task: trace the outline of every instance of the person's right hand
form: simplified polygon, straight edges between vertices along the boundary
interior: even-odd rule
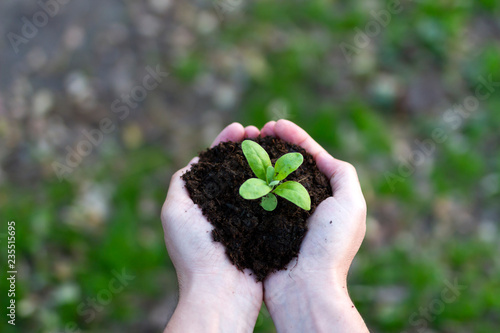
[[[179,283],[179,302],[164,332],[251,332],[257,319],[262,302],[263,284],[255,281],[248,269],[244,272],[240,271],[229,260],[221,243],[213,241],[211,233],[213,227],[203,214],[201,208],[192,201],[181,177],[200,158],[194,158],[187,166],[174,174],[171,180],[166,200],[162,209],[162,222],[167,249],[171,260],[175,267]],[[259,133],[258,129],[252,126],[245,128],[240,124],[234,123],[225,128],[216,138],[212,147],[223,141],[241,141],[246,138],[256,138]]]
[[[264,299],[278,331],[285,332],[367,332],[367,328],[348,295],[346,283],[346,279],[350,265],[364,238],[366,226],[366,205],[355,168],[351,164],[335,159],[302,129],[290,121],[268,122],[261,131],[262,136],[274,136],[302,147],[313,156],[320,171],[330,179],[333,195],[322,202],[308,220],[308,231],[301,246],[299,256],[288,265],[286,270],[279,271],[268,276],[264,282]]]

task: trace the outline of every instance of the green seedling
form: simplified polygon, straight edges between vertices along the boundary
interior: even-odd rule
[[[273,211],[277,206],[277,195],[288,200],[304,210],[310,210],[311,200],[307,190],[300,183],[293,181],[282,182],[287,176],[297,169],[303,162],[303,156],[299,153],[289,153],[282,156],[278,159],[273,167],[269,156],[265,150],[256,142],[249,140],[242,141],[242,149],[251,169],[257,177],[246,180],[241,186],[239,190],[240,195],[245,199],[250,200],[262,198],[260,204],[266,211]]]

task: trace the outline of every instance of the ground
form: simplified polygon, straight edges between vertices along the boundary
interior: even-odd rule
[[[7,221],[16,221],[17,289],[17,331],[42,332],[157,332],[163,327],[176,302],[176,277],[164,246],[159,213],[172,174],[206,146],[225,125],[233,121],[260,126],[272,119],[287,118],[301,125],[333,155],[356,165],[368,206],[367,236],[349,274],[351,297],[372,332],[416,332],[425,330],[440,332],[493,332],[500,324],[500,263],[499,259],[500,128],[500,5],[494,0],[351,1],[343,3],[326,0],[296,1],[174,1],[170,0],[128,1],[69,1],[48,7],[46,2],[6,0],[0,3],[0,196],[1,217],[0,246],[6,248]],[[255,332],[275,331],[266,310],[261,311]],[[1,332],[16,332],[4,319],[0,322]],[[6,279],[1,279],[2,295],[8,286]],[[120,275],[119,288],[109,286]],[[2,306],[7,306],[8,297],[2,296]]]

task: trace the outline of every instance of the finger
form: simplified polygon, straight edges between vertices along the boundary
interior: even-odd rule
[[[221,142],[230,141],[241,141],[244,139],[245,133],[245,128],[240,124],[235,122],[229,125],[221,131],[212,144],[211,147],[213,147],[217,145]]]
[[[185,183],[183,179],[182,180],[182,176],[191,169],[191,166],[199,161],[199,157],[194,157],[188,164],[188,165],[174,173],[171,178],[169,189],[167,194],[167,198],[172,194],[173,197],[183,197],[187,195],[187,191],[185,188]]]
[[[271,121],[267,123],[266,123],[262,129],[261,131],[261,135],[262,137],[269,136],[275,136],[274,128],[276,124],[276,121]]]
[[[274,127],[274,131],[277,137],[294,144],[298,145],[302,147],[315,158],[320,153],[326,151],[317,143],[301,128],[292,122],[287,120],[282,119],[277,122]]]
[[[167,222],[173,220],[169,217],[168,213],[172,214],[172,212],[178,212],[182,213],[187,211],[192,208],[194,204],[190,197],[184,181],[182,178],[182,175],[189,171],[192,165],[199,161],[199,157],[195,157],[189,162],[187,166],[179,170],[172,175],[169,186],[166,199],[163,205],[161,212],[161,217],[163,222],[168,224]]]
[[[356,169],[349,163],[336,159],[325,151],[317,155],[315,160],[319,170],[329,178],[333,193],[333,196],[338,199],[342,199],[354,202],[365,203]]]
[[[260,132],[258,128],[254,126],[249,126],[245,127],[245,138],[250,138],[254,139],[258,137],[260,134]]]
[[[277,136],[284,140],[298,145],[302,147],[313,156],[317,164],[319,170],[329,178],[335,198],[341,196],[345,199],[363,201],[364,200],[356,171],[354,167],[348,163],[334,158],[323,148],[316,142],[301,128],[290,121],[286,120],[279,120],[275,125],[274,130]]]
[[[162,207],[161,214],[162,225],[164,230],[164,237],[169,253],[176,250],[168,247],[170,242],[180,235],[185,235],[186,232],[192,233],[193,230],[203,230],[210,231],[210,225],[203,217],[201,209],[191,199],[184,180],[181,177],[190,169],[192,164],[197,162],[199,158],[195,158],[185,167],[179,170],[172,176],[169,187],[166,199]],[[189,224],[186,223],[186,216],[189,216]]]

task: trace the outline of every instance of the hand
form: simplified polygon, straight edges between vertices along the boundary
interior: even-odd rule
[[[333,195],[322,202],[308,220],[308,231],[302,243],[299,256],[288,265],[286,270],[271,274],[264,282],[264,299],[278,331],[285,332],[368,332],[365,324],[349,298],[346,285],[346,279],[350,265],[363,240],[366,226],[366,204],[360,186],[356,171],[352,165],[334,158],[329,154],[302,129],[289,121],[281,120],[266,124],[261,132],[262,137],[270,135],[301,146],[314,157],[320,171],[330,179]]]
[[[212,226],[203,215],[201,209],[191,200],[180,176],[189,169],[192,164],[197,162],[198,158],[194,158],[187,166],[174,174],[171,181],[166,200],[162,209],[162,222],[167,250],[176,270],[179,283],[179,302],[165,332],[252,332],[263,300],[262,283],[257,283],[249,271],[241,272],[227,258],[224,247],[221,243],[213,242],[211,232]],[[237,123],[233,123],[224,129],[215,140],[212,147],[223,141],[241,141],[246,137],[256,138],[259,134],[258,129],[252,126],[245,128]]]

